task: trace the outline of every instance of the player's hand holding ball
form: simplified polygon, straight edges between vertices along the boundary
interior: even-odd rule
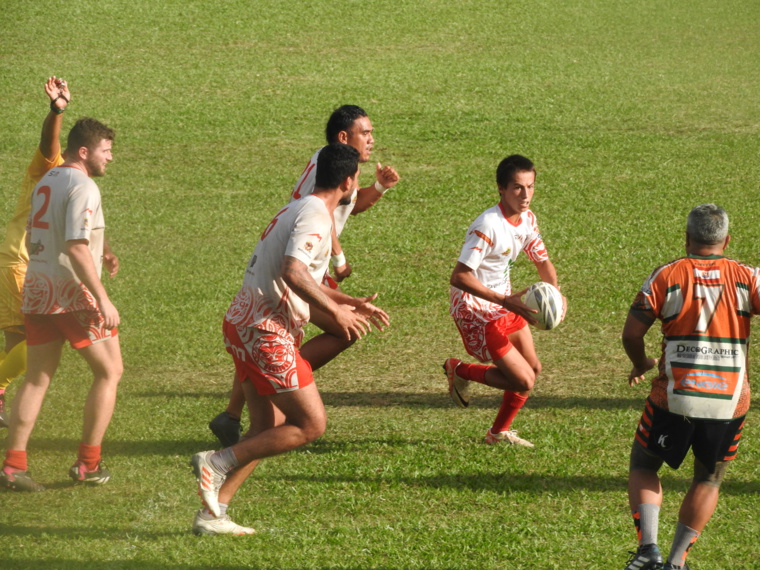
[[[542,330],[551,330],[560,324],[564,318],[566,311],[566,298],[560,293],[558,289],[549,283],[541,281],[534,284],[528,288],[525,297],[525,305],[536,310],[536,322],[534,326]]]

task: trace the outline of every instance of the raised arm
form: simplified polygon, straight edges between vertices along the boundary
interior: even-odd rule
[[[376,181],[374,185],[359,189],[356,202],[350,215],[355,215],[365,211],[372,207],[384,195],[386,191],[396,185],[400,178],[397,172],[394,168],[387,166],[383,167],[379,162],[376,166]]]
[[[69,87],[66,81],[53,76],[48,79],[45,84],[45,90],[50,100],[50,110],[43,123],[40,140],[39,147],[41,154],[49,161],[56,157],[60,152],[60,144],[59,140],[62,124],[62,116],[71,98]]]

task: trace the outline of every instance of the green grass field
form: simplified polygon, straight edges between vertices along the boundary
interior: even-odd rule
[[[52,74],[68,78],[74,97],[63,129],[80,116],[96,116],[117,130],[113,164],[100,184],[111,243],[123,269],[107,286],[122,316],[121,337],[126,369],[103,454],[115,478],[103,489],[73,487],[66,474],[76,452],[89,375],[81,360],[68,350],[44,406],[29,448],[30,471],[50,489],[43,494],[0,493],[0,569],[382,568],[557,569],[622,568],[636,540],[625,497],[628,451],[647,389],[626,386],[628,367],[619,338],[629,303],[652,268],[682,254],[686,214],[698,202],[716,201],[732,215],[730,256],[759,266],[760,92],[760,4],[750,0],[630,1],[618,0],[485,0],[247,1],[0,0],[0,224],[9,218],[46,109],[43,81]],[[323,125],[332,109],[347,102],[366,108],[377,130],[373,159],[396,167],[403,179],[374,209],[350,221],[342,240],[355,271],[344,287],[352,294],[381,293],[377,303],[391,314],[392,326],[383,334],[373,333],[315,376],[328,410],[328,430],[320,440],[296,452],[264,461],[229,510],[236,521],[259,530],[253,537],[194,537],[189,529],[199,502],[188,461],[193,453],[216,445],[205,424],[225,406],[233,369],[221,338],[221,319],[242,278],[243,268],[263,228],[283,204],[311,153],[323,144]],[[479,444],[498,407],[499,394],[480,386],[469,410],[457,410],[448,398],[440,365],[447,356],[466,356],[448,312],[448,280],[469,223],[497,200],[493,173],[500,159],[515,152],[530,156],[540,169],[533,206],[571,308],[562,327],[534,335],[545,370],[515,426],[536,449],[493,448]],[[760,565],[760,450],[756,412],[751,411],[737,462],[731,466],[716,514],[688,559],[699,570],[754,569]],[[691,468],[664,472],[660,543],[667,552]],[[538,280],[532,265],[523,257],[512,275],[518,288]]]

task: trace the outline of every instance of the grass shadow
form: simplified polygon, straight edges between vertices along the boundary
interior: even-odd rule
[[[94,562],[61,558],[47,558],[41,559],[27,558],[23,559],[0,556],[0,568],[19,570],[37,570],[44,568],[59,570],[102,570],[106,568],[110,570],[125,570],[129,569],[152,570],[163,570],[206,569],[210,567],[206,564],[195,565],[189,564],[167,564],[141,560],[101,560]],[[225,570],[246,570],[251,567],[244,565],[214,565],[213,568]]]
[[[453,406],[450,398],[443,389],[440,393],[391,391],[375,392],[346,392],[326,390],[319,391],[326,406],[343,407],[404,407],[412,409],[428,408],[433,409],[445,409]],[[610,409],[643,409],[643,397],[619,398],[594,398],[578,397],[532,396],[526,405],[533,408],[555,408],[559,409],[580,408],[609,410]],[[218,395],[205,392],[150,391],[131,394],[134,398],[190,398],[194,400],[206,398],[218,399]],[[501,400],[501,393],[495,390],[491,394],[475,396],[473,404],[491,407],[498,406]],[[220,404],[220,410],[224,407]]]

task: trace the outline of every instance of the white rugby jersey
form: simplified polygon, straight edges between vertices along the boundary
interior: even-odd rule
[[[239,327],[251,327],[271,332],[290,339],[298,346],[303,338],[302,326],[309,320],[309,305],[287,286],[281,275],[284,256],[293,257],[306,264],[309,273],[316,283],[321,283],[326,271],[331,251],[330,236],[332,221],[324,202],[316,196],[309,196],[302,200],[289,203],[273,219],[264,231],[250,259],[246,269],[243,284],[229,308],[225,318],[232,324]]]
[[[473,270],[478,280],[485,286],[504,295],[511,295],[510,271],[520,252],[524,251],[533,262],[541,262],[549,259],[537,225],[535,215],[529,210],[521,214],[519,222],[514,224],[508,220],[500,203],[480,214],[470,227],[458,260]],[[450,293],[450,312],[454,318],[462,320],[480,320],[484,322],[494,321],[510,312],[505,308],[470,294],[452,286]]]
[[[304,170],[298,180],[291,195],[291,201],[297,200],[312,193],[315,187],[315,182],[317,162],[317,158],[321,150],[320,148],[312,157]],[[347,221],[355,205],[358,194],[358,189],[354,189],[351,198],[351,203],[347,205],[338,205],[334,211],[333,216],[335,223],[336,235],[340,236]]]
[[[76,275],[66,251],[66,242],[70,240],[88,239],[88,246],[98,277],[101,273],[105,224],[101,204],[101,197],[97,184],[85,173],[77,168],[60,166],[50,170],[37,184],[32,193],[28,229],[30,241],[29,254],[29,263],[25,279],[22,312],[29,314],[54,314],[82,310],[97,310],[97,304],[91,293]]]

